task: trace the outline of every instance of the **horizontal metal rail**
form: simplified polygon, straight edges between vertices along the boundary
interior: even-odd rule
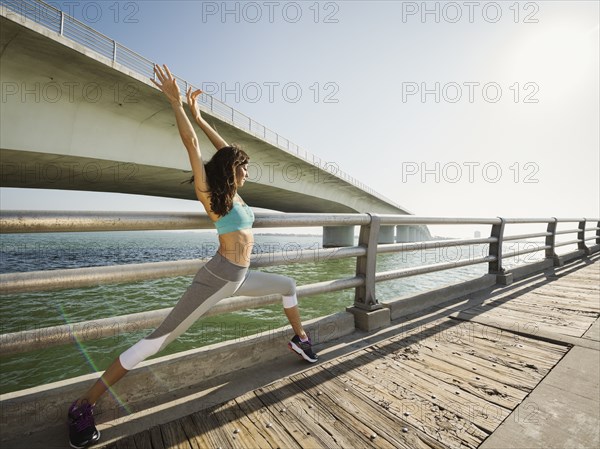
[[[380,254],[484,244],[490,245],[489,255],[472,259],[418,266],[377,273],[374,269],[361,273],[358,269],[355,277],[344,279],[336,279],[298,287],[299,297],[353,288],[358,291],[370,284],[484,263],[490,264],[490,273],[503,273],[501,259],[546,250],[546,257],[556,257],[553,248],[573,244],[581,245],[588,240],[598,240],[598,236],[558,243],[554,243],[556,219],[528,219],[423,217],[395,215],[347,214],[257,214],[257,227],[334,226],[359,225],[362,230],[358,246],[336,248],[302,249],[291,254],[287,252],[254,254],[251,261],[251,267],[262,267],[329,260],[353,257],[375,265],[373,257]],[[2,232],[40,232],[160,229],[170,228],[185,229],[212,228],[212,224],[204,214],[176,214],[91,212],[87,213],[57,212],[41,212],[29,213],[9,211],[1,214]],[[195,274],[204,260],[185,260],[104,267],[96,267],[23,273],[0,274],[0,290],[4,293],[97,285],[101,283],[130,282],[146,279]],[[153,311],[2,335],[0,354],[22,352],[71,342],[112,336],[158,325],[169,312],[170,308]],[[388,225],[407,224],[415,225],[438,224],[489,224],[493,227],[491,237],[468,239],[454,239],[407,243],[377,244],[379,228],[384,223]],[[281,299],[279,295],[257,298],[230,298],[220,302],[207,315],[212,315],[275,303]],[[501,246],[504,241],[536,237],[552,238],[551,243],[502,255]],[[550,232],[504,236],[503,229],[507,222],[520,223],[548,223]],[[578,228],[577,233],[580,237],[586,231]]]
[[[0,229],[2,233],[30,233],[53,232],[84,232],[162,230],[214,229],[214,226],[206,214],[177,212],[171,213],[137,212],[133,213],[123,212],[118,213],[110,212],[35,211],[31,212],[21,211],[0,211]]]
[[[93,267],[0,274],[0,293],[5,294],[12,294],[37,291],[45,291],[88,287],[100,285],[133,282],[170,277],[194,275],[206,261],[201,259],[186,260]],[[362,247],[342,247],[340,248],[301,249],[290,252],[268,253],[255,254],[251,258],[251,267],[256,268],[297,263],[313,263],[350,257],[358,257],[366,254],[366,249]]]
[[[580,229],[571,229],[569,230],[556,231],[555,234],[555,235],[559,235],[568,234],[576,233],[580,232]]]
[[[551,247],[550,245],[542,245],[542,246],[524,249],[515,251],[511,251],[510,253],[504,253],[504,258],[510,258],[515,257],[521,255],[532,253],[548,249],[552,248]]]
[[[455,247],[468,245],[492,243],[497,242],[497,238],[493,238],[462,239],[457,239],[439,240],[409,243],[384,244],[378,245],[377,252],[378,254],[420,250],[431,249],[435,249],[449,247]]]
[[[492,225],[500,223],[501,219],[499,218],[470,218],[448,217],[428,217],[409,215],[381,215],[381,225],[404,225],[413,224],[428,225],[433,224],[448,225],[481,224]]]
[[[0,233],[78,232],[116,231],[167,230],[214,229],[214,225],[205,213],[188,213],[184,212],[166,213],[144,212],[111,212],[105,211],[83,212],[61,211],[8,211],[0,211]],[[344,226],[369,224],[371,219],[369,214],[330,214],[316,213],[312,214],[292,213],[279,214],[257,213],[254,228],[283,227]],[[474,224],[495,225],[501,223],[499,218],[428,217],[409,215],[381,215],[381,225],[459,225]],[[507,223],[548,223],[552,221],[547,219],[505,219]],[[580,232],[579,229],[564,231],[557,231],[556,234]],[[548,234],[539,232],[540,237]],[[503,240],[511,240],[510,235]]]
[[[492,256],[486,256],[474,259],[440,263],[407,268],[377,273],[375,278],[376,282],[387,281],[411,276],[424,274],[472,265],[491,262],[496,260],[496,258]]]
[[[506,218],[505,221],[506,224],[528,224],[547,223],[555,222],[555,218]],[[563,219],[559,221],[578,221],[580,220]]]
[[[503,240],[506,242],[506,241],[510,241],[526,239],[540,237],[546,237],[552,235],[552,233],[548,232],[541,232],[543,233],[522,234],[521,235],[505,236]]]
[[[110,337],[156,327],[164,320],[172,308],[164,308],[156,310],[71,324],[37,329],[0,335],[0,355],[4,356],[12,354],[26,352],[71,343]],[[203,317],[212,316],[235,311],[280,303],[281,295],[269,295],[261,297],[233,297],[224,299],[204,314]],[[299,298],[318,294],[334,292],[357,287],[364,284],[364,279],[359,277],[353,277],[344,279],[315,283],[297,287],[297,294]]]
[[[559,242],[554,244],[556,245],[553,246],[557,247],[568,246],[566,245],[576,244],[583,241],[580,239],[575,239],[577,240],[572,240],[564,242]]]
[[[173,213],[135,212],[122,212],[118,213],[105,211],[95,212],[47,211],[31,212],[23,211],[0,211],[0,233],[78,232],[123,231],[213,229],[214,225],[206,214],[178,212]],[[257,213],[254,228],[285,227],[347,226],[354,225],[364,225],[370,223],[370,216],[366,214],[279,214]]]

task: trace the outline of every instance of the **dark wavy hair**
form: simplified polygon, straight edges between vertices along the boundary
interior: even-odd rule
[[[236,171],[237,167],[248,163],[249,159],[249,155],[234,143],[230,146],[224,147],[217,151],[215,155],[205,164],[205,169],[207,176],[207,181],[210,191],[210,200],[211,210],[220,216],[226,215],[233,208],[233,199],[237,190],[237,186]],[[193,183],[195,177],[191,176],[190,183]]]

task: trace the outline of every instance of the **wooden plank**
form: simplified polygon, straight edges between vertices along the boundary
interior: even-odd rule
[[[529,292],[528,296],[538,297],[541,296],[554,298],[560,301],[571,301],[576,304],[586,305],[596,310],[598,307],[598,292],[594,295],[584,295],[562,290],[557,288],[552,290],[546,289],[542,289],[535,291]]]
[[[491,319],[497,318],[504,321],[518,321],[524,324],[529,323],[549,332],[578,337],[582,335],[584,331],[585,323],[576,322],[569,317],[565,317],[564,319],[553,317],[533,315],[525,313],[522,313],[511,310],[503,310],[500,308],[491,309],[483,307],[475,307],[467,310],[461,311],[461,315],[468,315],[484,317]]]
[[[537,305],[544,307],[559,305],[557,306],[563,305],[567,306],[571,305],[575,308],[582,310],[593,312],[600,308],[600,306],[589,301],[575,298],[571,296],[558,296],[551,293],[530,292],[524,295],[509,295],[501,299],[491,299],[483,301],[481,304],[477,304],[477,306],[485,304],[489,305],[498,306],[509,305],[513,304],[530,306]]]
[[[542,304],[528,303],[524,301],[511,301],[501,306],[502,309],[514,311],[518,313],[530,314],[535,316],[557,318],[566,317],[566,319],[571,320],[578,324],[587,322],[591,319],[595,320],[598,316],[597,311],[583,310],[584,309],[576,310],[570,309],[566,306],[562,308],[556,305],[548,304]],[[484,304],[483,307],[490,307],[492,304]]]
[[[133,437],[126,437],[120,439],[116,441],[115,446],[116,449],[136,449],[135,444],[135,443],[131,438]]]
[[[463,360],[462,354],[465,353],[465,348],[460,348],[459,339],[449,341],[445,344],[431,344],[431,339],[419,339],[420,343],[410,342],[423,349],[418,357],[409,357],[403,354],[402,362],[405,367],[412,366],[415,370],[411,373],[417,377],[426,371],[429,376],[433,376],[449,384],[459,383],[461,388],[474,395],[486,398],[478,389],[495,398],[500,397],[504,399],[511,387],[502,383],[515,384],[514,380],[507,382],[502,379],[507,377],[512,378],[511,374],[518,373],[520,378],[523,371],[532,370],[531,376],[533,382],[526,388],[520,385],[517,386],[525,392],[520,393],[516,390],[511,391],[515,400],[521,400],[526,392],[533,388],[545,374],[564,354],[567,348],[561,346],[529,339],[521,338],[517,344],[513,335],[510,349],[502,346],[502,350],[509,350],[504,356],[512,358],[511,363],[503,363],[511,369],[507,372],[507,368],[502,364],[494,366],[488,359],[494,348],[490,346],[491,342],[483,332],[472,332],[469,338],[467,351],[469,356],[477,356],[477,350],[482,351],[483,356],[469,361],[478,363],[472,367],[477,372],[472,374],[463,368],[470,366]],[[399,342],[399,349],[409,350],[413,353],[419,351],[407,346],[409,342],[404,339]],[[490,379],[499,379],[491,387],[482,383],[482,373]],[[507,403],[502,400],[489,401],[507,407],[514,408],[514,404]],[[385,350],[376,357],[389,356],[390,345],[386,342]],[[457,378],[450,383],[446,377],[458,374]],[[540,365],[544,364],[546,369],[541,369],[532,363],[532,361]],[[438,363],[434,359],[441,355],[441,359]],[[464,379],[466,374],[470,375],[465,384]],[[536,354],[536,359],[532,360],[531,354]],[[480,377],[479,382],[475,382],[475,377]],[[447,362],[450,366],[439,365]],[[376,345],[372,350],[378,350]],[[477,325],[473,327],[484,327]]]
[[[458,383],[453,380],[456,379],[462,384],[460,388],[465,390],[485,401],[510,410],[514,409],[522,400],[527,392],[505,384],[489,375],[490,370],[478,367],[476,371],[426,354],[422,354],[420,359],[409,365],[421,370],[433,368],[431,377],[452,385]]]
[[[536,310],[534,307],[529,310],[519,311],[507,304],[503,304],[500,306],[494,306],[490,307],[489,305],[477,306],[466,310],[462,312],[478,313],[484,316],[494,316],[503,317],[504,320],[512,319],[516,321],[529,322],[550,326],[554,326],[558,328],[569,327],[576,329],[584,324],[584,321],[590,322],[590,318],[580,317],[563,314],[562,316],[552,315],[545,310]]]
[[[150,433],[147,429],[135,435],[135,445],[136,449],[154,449],[152,443]]]
[[[560,283],[560,281],[555,281],[548,285],[539,288],[539,291],[551,291],[562,292],[564,295],[569,293],[580,297],[589,297],[593,299],[595,291],[585,286],[576,285],[564,283]]]
[[[501,329],[475,323],[469,323],[473,326],[473,330],[464,343],[480,349],[479,353],[470,348],[463,352],[472,355],[477,356],[484,360],[488,361],[493,357],[502,356],[508,353],[522,359],[525,363],[534,362],[541,368],[547,370],[551,369],[554,365],[564,354],[566,350],[565,346],[550,343],[525,336],[517,335],[509,330]],[[520,326],[515,326],[515,330],[525,332],[529,331],[530,327]],[[535,332],[535,328],[531,328],[531,332]]]
[[[370,371],[364,367],[349,370],[341,368],[339,363],[326,365],[328,370],[337,375],[338,380],[353,394],[361,396],[365,401],[370,401],[393,415],[401,422],[406,422],[447,447],[460,447],[465,446],[475,448],[489,435],[465,420],[461,421],[458,417],[459,412],[454,396],[450,403],[439,395],[434,394],[438,391],[438,385],[433,383],[422,391],[410,376],[401,377],[401,373],[397,371],[384,371],[374,382]],[[362,366],[360,361],[356,366]]]
[[[369,438],[372,432],[370,429],[366,429],[367,436],[362,435],[358,430],[339,420],[338,411],[334,408],[326,408],[321,405],[320,397],[315,390],[314,395],[319,399],[315,400],[308,390],[314,387],[304,382],[304,377],[293,376],[285,391],[272,385],[265,387],[279,402],[286,405],[286,415],[297,421],[302,422],[308,432],[320,434],[319,438],[325,442],[323,447],[332,448],[362,447]],[[314,375],[315,369],[308,371],[307,375]],[[392,449],[393,446],[383,446]],[[319,367],[318,371],[324,369]],[[290,396],[291,392],[295,393]]]
[[[321,427],[312,422],[298,419],[294,412],[295,409],[298,405],[299,398],[291,380],[287,378],[262,388],[256,391],[257,398],[267,407],[271,414],[275,416],[279,425],[286,429],[290,436],[303,448],[312,448],[327,447],[332,442],[331,436],[324,431]],[[279,394],[275,394],[276,390],[279,390]]]
[[[578,288],[585,288],[591,290],[599,290],[598,281],[600,281],[600,276],[576,277],[568,276],[557,280],[552,282],[556,282],[560,285],[570,286]]]
[[[531,291],[530,294],[535,297],[540,296],[546,298],[552,298],[558,301],[567,301],[567,303],[572,302],[576,304],[580,304],[583,306],[589,306],[597,310],[598,306],[598,298],[578,296],[568,293],[561,292],[557,291],[550,292],[546,290]]]
[[[238,447],[233,437],[233,433],[228,432],[222,427],[214,413],[215,407],[212,407],[192,414],[182,420],[182,425],[186,430],[186,434],[190,440],[194,439],[197,446],[201,448],[234,448]]]
[[[260,428],[266,429],[263,435],[268,442],[270,448],[281,448],[298,449],[302,447],[291,437],[286,428],[277,417],[277,415],[273,415],[270,411],[258,398],[254,392],[250,392],[236,399],[236,402],[242,413],[243,413]]]
[[[565,352],[564,347],[516,335],[506,331],[492,328],[475,323],[451,320],[461,324],[453,325],[442,323],[436,327],[436,332],[432,337],[426,338],[415,336],[402,338],[394,337],[384,343],[375,346],[390,352],[405,351],[411,345],[417,344],[425,346],[431,351],[440,352],[441,358],[450,361],[460,356],[459,364],[469,363],[476,367],[489,368],[494,368],[495,373],[490,373],[497,376],[503,373],[501,366],[494,367],[494,365],[504,365],[516,369],[516,378],[530,388],[537,383],[538,376],[533,376],[523,371],[523,364],[531,363],[531,359],[541,366],[536,369],[550,369],[554,364],[553,360],[559,360]],[[512,359],[505,357],[512,352],[518,356]],[[519,358],[525,358],[522,362],[518,363]],[[400,357],[406,358],[408,354],[404,354]]]
[[[166,449],[191,449],[191,446],[185,433],[183,430],[182,425],[177,421],[172,421],[159,426],[160,428],[164,443]]]
[[[217,446],[209,446],[210,443],[208,438],[205,438],[202,434],[202,430],[198,428],[195,422],[191,416],[186,416],[180,419],[180,423],[187,437],[191,447],[194,449],[202,449],[210,447],[219,447]]]
[[[266,427],[260,427],[247,418],[240,408],[235,400],[231,400],[216,408],[214,414],[221,426],[228,432],[232,433],[232,437],[236,442],[237,447],[244,448],[250,448],[255,447],[260,448],[269,446],[269,441],[262,436]]]
[[[478,310],[491,311],[499,310],[509,313],[515,312],[517,316],[532,315],[532,321],[560,322],[568,322],[572,321],[575,326],[579,326],[597,318],[598,313],[594,311],[575,311],[571,312],[566,309],[559,310],[557,308],[547,304],[535,304],[522,301],[511,301],[500,305],[493,303],[485,303],[481,306],[477,306]]]
[[[150,437],[153,449],[166,449],[162,438],[162,434],[160,430],[160,426],[155,426],[149,429]]]
[[[498,326],[506,328],[511,326],[516,327],[521,326],[525,329],[530,330],[531,328],[532,332],[527,332],[534,336],[538,334],[546,334],[550,335],[555,334],[557,339],[560,339],[559,335],[565,335],[572,336],[577,338],[581,338],[581,330],[579,330],[580,334],[577,335],[576,330],[572,330],[568,333],[561,330],[565,329],[555,326],[551,326],[531,321],[520,320],[520,322],[509,318],[504,318],[497,316],[487,315],[469,310],[465,310],[457,314],[458,319],[463,320],[472,320],[477,321],[478,317],[485,320],[484,324],[492,326]]]
[[[302,389],[322,392],[314,400],[319,401],[324,408],[334,410],[344,425],[360,431],[365,441],[362,446],[354,447],[369,447],[380,448],[389,447],[388,444],[392,444],[391,448],[430,449],[443,449],[444,447],[441,443],[415,427],[405,420],[394,415],[384,408],[363,397],[344,390],[345,386],[343,382],[327,370],[320,370],[313,372],[307,372],[299,374],[305,379],[296,380]],[[376,438],[370,439],[370,432],[376,434]],[[307,388],[307,384],[313,386]],[[406,432],[402,431],[404,427]]]
[[[397,383],[401,387],[394,392],[400,394],[403,399],[410,399],[414,402],[409,406],[414,407],[416,403],[421,403],[425,400],[433,406],[441,407],[445,410],[450,410],[454,419],[467,416],[471,422],[488,433],[495,429],[508,414],[508,410],[491,404],[487,401],[460,389],[458,385],[448,384],[431,375],[431,369],[426,373],[407,364],[407,359],[394,359],[392,355],[389,359],[395,362],[386,370],[377,370],[367,371],[361,365],[357,366],[357,371],[364,373],[364,377],[370,380],[374,384],[383,381],[387,386],[393,378],[403,379]],[[486,410],[494,410],[494,415],[490,417]],[[409,396],[403,395],[404,391],[410,392]],[[432,401],[432,396],[437,397]]]
[[[559,309],[571,310],[575,312],[581,311],[590,314],[598,314],[600,311],[600,304],[595,304],[588,301],[582,301],[570,298],[559,297],[542,294],[530,294],[523,298],[516,298],[512,301],[516,304],[532,305],[536,307],[547,307]],[[484,302],[485,305],[488,302]]]

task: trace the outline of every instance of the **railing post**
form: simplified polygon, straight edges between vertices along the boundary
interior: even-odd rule
[[[365,285],[356,288],[354,306],[368,311],[380,309],[381,305],[377,303],[375,288],[375,280],[378,238],[380,227],[380,217],[375,214],[369,214],[371,217],[370,224],[361,226],[358,245],[367,248],[367,255],[357,258],[356,275],[365,278]]]
[[[60,28],[59,32],[61,36],[64,35],[64,13],[62,10],[60,13]]]
[[[600,245],[600,222],[599,220],[596,224],[597,229],[596,232],[596,239],[595,241],[596,245]]]
[[[545,255],[546,259],[553,259],[553,266],[559,266],[560,262],[555,250],[557,225],[558,221],[556,217],[552,217],[553,221],[548,223],[547,230],[552,235],[546,236],[545,243],[546,246],[550,246],[550,248],[546,248]]]
[[[503,259],[503,239],[505,224],[505,218],[497,217],[500,219],[500,223],[492,226],[490,237],[498,239],[495,243],[490,243],[489,251],[489,255],[497,258],[493,261],[489,262],[489,268],[488,270],[489,274],[495,274],[497,283],[508,285],[512,283],[513,279],[511,273],[506,273],[506,272],[502,265]]]
[[[113,40],[113,62],[117,63],[116,62],[117,54],[117,44],[115,40]]]
[[[356,275],[364,278],[364,284],[356,288],[354,306],[346,309],[347,311],[354,314],[356,327],[363,330],[369,331],[388,326],[391,322],[390,317],[390,309],[384,307],[376,300],[375,283],[378,239],[381,219],[377,214],[369,214],[371,218],[369,224],[361,226],[359,237],[359,246],[366,247],[366,255],[357,258]]]
[[[590,255],[590,249],[586,246],[585,241],[585,234],[586,220],[585,218],[581,221],[579,221],[579,231],[577,234],[577,239],[579,240],[578,245],[578,250],[583,250],[586,255]]]

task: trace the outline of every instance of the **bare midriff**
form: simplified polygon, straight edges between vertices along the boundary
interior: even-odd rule
[[[252,229],[245,229],[224,234],[219,235],[219,247],[218,252],[224,257],[234,264],[241,266],[248,267],[250,264],[250,259],[254,243],[254,239]]]

